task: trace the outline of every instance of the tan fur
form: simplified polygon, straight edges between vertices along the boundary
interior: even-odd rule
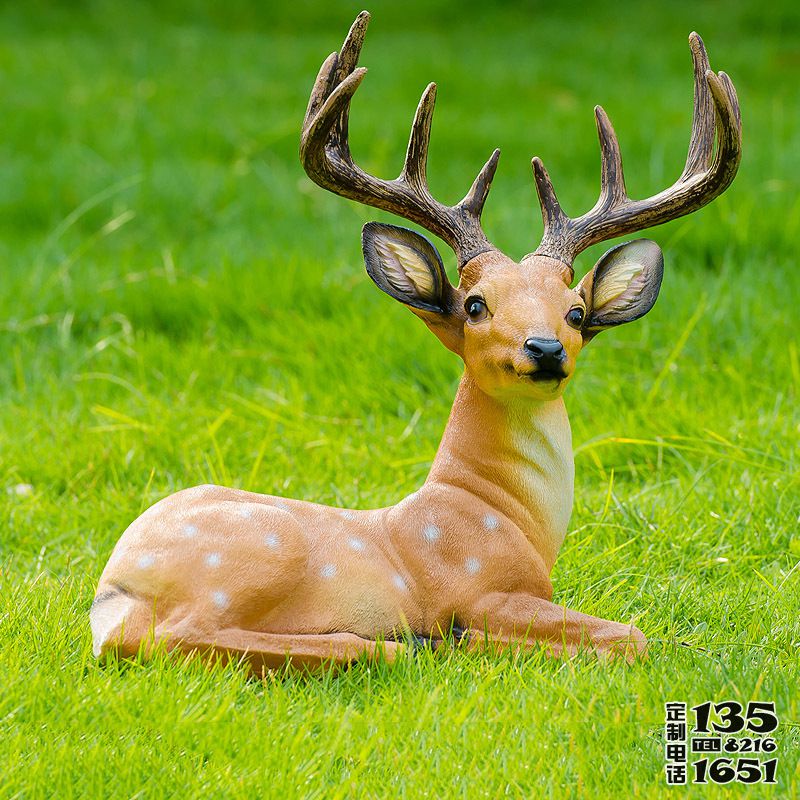
[[[288,654],[298,664],[312,666],[329,659],[342,664],[360,655],[394,657],[403,645],[382,639],[399,639],[406,632],[438,638],[455,624],[479,647],[487,639],[502,647],[544,641],[554,653],[574,653],[582,643],[611,653],[631,642],[628,658],[644,647],[644,638],[636,628],[586,616],[552,604],[549,575],[566,532],[573,500],[573,463],[569,423],[561,396],[583,343],[581,333],[563,322],[568,309],[585,301],[567,285],[568,272],[554,259],[536,256],[517,264],[496,251],[480,255],[464,266],[457,301],[479,291],[494,314],[483,323],[473,324],[458,313],[434,320],[427,312],[415,310],[453,351],[462,352],[466,367],[442,442],[425,485],[395,506],[378,510],[353,511],[208,485],[179,492],[152,506],[123,533],[100,579],[91,621],[98,655],[115,649],[127,656],[158,643],[187,652],[211,653],[222,658],[244,658],[254,671],[281,665]],[[557,385],[532,383],[520,344],[528,336],[558,337],[565,345],[567,378]]]

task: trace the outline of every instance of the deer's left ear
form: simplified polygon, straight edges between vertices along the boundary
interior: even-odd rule
[[[583,278],[577,288],[587,305],[587,313],[583,328],[585,336],[591,337],[601,330],[638,319],[652,308],[658,295],[663,275],[663,255],[659,246],[651,240],[641,239],[616,246],[605,253],[590,272]]]

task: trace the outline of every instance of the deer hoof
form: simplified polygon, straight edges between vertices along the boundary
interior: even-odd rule
[[[611,660],[623,659],[630,664],[647,659],[647,639],[640,629],[632,625],[615,624],[608,632],[595,642],[599,656]]]

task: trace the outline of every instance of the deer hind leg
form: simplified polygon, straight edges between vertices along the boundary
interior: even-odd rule
[[[281,669],[289,662],[292,667],[311,671],[330,666],[338,667],[345,666],[365,656],[370,660],[383,660],[392,664],[404,647],[398,642],[369,640],[348,632],[317,634],[290,634],[268,633],[235,629],[226,629],[217,632],[212,636],[187,633],[167,644],[170,649],[176,649],[183,653],[221,663],[240,662],[246,665],[253,676],[260,677],[267,671]]]
[[[209,632],[203,623],[195,625],[190,618],[177,624],[172,620],[156,623],[154,605],[121,589],[110,589],[97,597],[90,614],[95,656],[114,652],[123,657],[135,656],[140,650],[148,656],[155,645],[162,644],[165,648],[223,663],[232,661],[246,663],[252,675],[259,676],[269,670],[280,669],[289,661],[293,667],[314,670],[328,665],[341,666],[346,665],[365,655],[370,659],[382,658],[391,664],[404,647],[395,641],[376,642],[347,632],[320,634],[277,634],[230,628]]]

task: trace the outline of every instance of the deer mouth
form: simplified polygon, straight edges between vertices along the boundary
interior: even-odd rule
[[[539,369],[534,371],[526,373],[521,373],[521,376],[530,380],[535,383],[544,383],[554,381],[558,383],[567,377],[566,373],[562,370]]]

